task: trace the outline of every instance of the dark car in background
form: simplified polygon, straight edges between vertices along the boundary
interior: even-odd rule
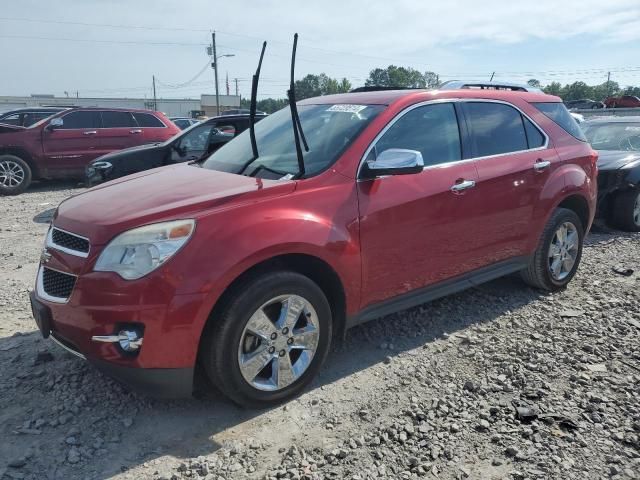
[[[608,97],[604,102],[607,108],[636,108],[640,107],[640,99],[636,96],[628,95],[624,95],[620,97]]]
[[[200,122],[199,120],[191,118],[185,117],[170,117],[170,119],[176,126],[182,130],[184,130]]]
[[[233,138],[249,128],[249,115],[234,115],[236,116],[215,117],[192,126],[178,135],[164,142],[122,150],[105,155],[97,159],[87,166],[85,182],[88,186],[96,185],[103,182],[146,170],[166,165],[191,161],[196,161],[207,157]],[[256,116],[257,121],[261,120],[265,115]]]
[[[598,109],[605,108],[605,104],[602,102],[589,99],[579,99],[577,100],[564,101],[565,105],[568,109]]]
[[[154,111],[90,107],[92,108],[69,108],[55,114],[28,127],[0,124],[0,194],[15,195],[23,192],[34,179],[65,178],[84,178],[86,164],[106,153],[142,144],[163,142],[181,131],[162,113]]]
[[[42,120],[67,109],[69,107],[34,107],[30,108],[24,108],[11,110],[0,114],[0,123],[17,126],[28,127]]]
[[[581,127],[592,146],[599,154],[598,166],[599,170],[598,181],[598,216],[617,228],[627,231],[640,231],[640,116],[628,117],[601,117],[581,123]]]

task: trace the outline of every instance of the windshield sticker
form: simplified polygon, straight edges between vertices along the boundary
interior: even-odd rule
[[[368,107],[366,105],[344,104],[336,104],[327,109],[326,111],[331,112],[338,112],[356,114]]]
[[[635,132],[640,131],[640,126],[628,126],[624,129],[627,131],[633,131]]]

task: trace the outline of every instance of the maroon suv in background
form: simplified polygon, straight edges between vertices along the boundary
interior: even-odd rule
[[[181,131],[163,113],[145,110],[105,109],[94,108],[70,108],[27,128],[18,126],[0,124],[0,194],[15,195],[24,191],[34,179],[63,178],[82,178],[87,164],[96,158],[112,151],[139,145],[165,141]]]

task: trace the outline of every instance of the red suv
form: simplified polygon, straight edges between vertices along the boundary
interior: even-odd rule
[[[347,328],[516,271],[532,286],[551,291],[565,287],[579,267],[584,236],[593,221],[596,198],[597,156],[558,97],[528,92],[462,89],[433,91],[379,91],[326,96],[299,101],[299,117],[284,109],[255,124],[255,143],[248,129],[202,162],[167,166],[109,182],[62,202],[56,212],[46,241],[31,302],[41,333],[130,386],[161,396],[190,395],[197,364],[230,399],[245,406],[264,406],[295,396],[315,376],[327,354],[333,335],[342,335]],[[308,150],[293,142],[294,133],[307,142]]]
[[[640,99],[636,96],[628,95],[624,95],[620,97],[609,97],[605,99],[604,103],[607,108],[636,108],[640,107]]]
[[[143,144],[165,141],[181,131],[163,113],[144,110],[98,109],[90,108],[70,108],[26,128],[18,126],[0,124],[0,194],[15,195],[24,191],[33,179],[56,178],[82,178],[87,164],[96,158],[112,151]]]

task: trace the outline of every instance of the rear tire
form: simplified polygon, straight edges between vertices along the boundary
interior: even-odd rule
[[[5,195],[17,195],[25,191],[31,183],[32,177],[32,171],[28,164],[23,160],[17,156],[6,154],[8,155],[0,155],[0,194]]]
[[[291,271],[277,271],[253,277],[237,286],[207,325],[201,342],[200,361],[209,377],[216,387],[234,402],[244,407],[261,408],[280,403],[297,395],[313,380],[320,368],[329,350],[332,333],[332,319],[330,306],[322,290],[306,276]]]
[[[613,207],[611,215],[611,224],[618,229],[631,232],[636,232],[640,231],[640,188],[636,188],[616,194],[613,201]]]
[[[550,291],[555,291],[565,288],[577,271],[581,259],[584,236],[584,228],[580,219],[574,211],[563,208],[557,208],[553,213],[543,231],[537,248],[530,260],[527,268],[521,271],[521,276],[525,282],[535,288]],[[565,232],[563,241],[561,232]]]

